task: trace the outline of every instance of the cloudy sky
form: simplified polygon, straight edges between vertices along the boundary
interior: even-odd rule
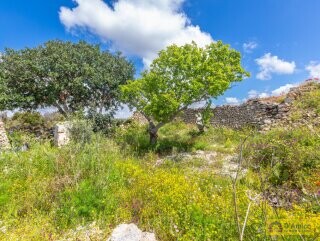
[[[182,44],[196,41],[201,47],[213,41],[221,40],[241,52],[243,57],[243,66],[251,73],[251,77],[234,86],[214,103],[219,104],[238,104],[249,98],[281,94],[299,83],[311,77],[320,77],[320,22],[319,18],[320,6],[320,0],[164,0],[40,0],[13,0],[0,2],[0,52],[6,47],[18,49],[26,47],[32,47],[51,39],[58,39],[76,41],[81,39],[93,43],[101,43],[103,47],[115,51],[121,51],[137,65],[137,77],[141,70],[147,67],[156,56],[158,51],[173,43]]]

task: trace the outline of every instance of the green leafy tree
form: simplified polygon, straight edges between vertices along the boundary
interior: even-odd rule
[[[0,64],[6,89],[19,98],[14,98],[11,102],[6,104],[6,108],[35,109],[41,107],[56,107],[62,115],[68,116],[77,111],[82,111],[86,108],[96,113],[111,112],[119,105],[119,84],[125,84],[127,80],[133,78],[134,68],[132,64],[119,54],[114,55],[106,51],[101,51],[100,47],[96,45],[91,45],[82,41],[78,43],[66,42],[56,40],[48,42],[35,48],[28,48],[16,51],[11,49],[6,49]]]
[[[2,61],[1,54],[0,57],[0,111],[8,110],[9,109],[13,109],[14,107],[13,103],[16,102],[22,102],[23,98],[21,96],[14,93],[12,91],[9,87],[8,89],[8,84],[4,77],[4,70],[1,65]]]
[[[241,81],[245,77],[250,75],[241,67],[241,57],[240,53],[219,41],[211,44],[203,48],[198,47],[195,43],[185,45],[181,47],[173,45],[164,50],[159,53],[159,57],[153,61],[149,70],[143,73],[140,79],[134,81],[130,81],[121,87],[124,101],[134,107],[144,115],[149,122],[149,127],[150,143],[154,145],[157,141],[157,135],[159,128],[171,121],[181,112],[188,108],[192,104],[196,102],[203,101],[210,103],[210,98],[215,98],[221,95],[230,87],[233,82]]]
[[[8,96],[7,95],[7,91],[6,84],[3,77],[3,73],[0,68],[0,111],[4,110],[6,108]]]

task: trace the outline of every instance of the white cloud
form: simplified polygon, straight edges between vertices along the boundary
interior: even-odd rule
[[[256,98],[258,97],[259,93],[258,91],[254,90],[250,90],[248,93],[248,97],[249,99]]]
[[[256,42],[252,41],[251,42],[245,43],[243,44],[243,48],[245,52],[250,53],[259,46],[258,45]]]
[[[271,96],[266,92],[259,92],[256,90],[250,90],[248,93],[248,97],[249,99],[258,98],[265,98]]]
[[[259,98],[266,98],[272,96],[277,96],[288,93],[289,92],[291,88],[296,87],[300,84],[299,83],[296,83],[292,84],[288,84],[281,86],[280,87],[269,92],[260,92],[256,90],[250,90],[248,93],[248,99]]]
[[[201,108],[205,107],[206,103],[206,101],[198,101],[200,102],[193,103],[190,107],[190,108],[195,109]]]
[[[291,88],[298,86],[298,84],[287,84],[285,85],[280,87],[272,91],[271,93],[273,96],[277,96],[283,94],[285,94],[289,92]]]
[[[102,0],[74,0],[78,6],[71,9],[66,7],[61,7],[59,14],[60,20],[65,26],[67,30],[72,31],[80,29],[84,29],[100,37],[103,41],[112,43],[113,47],[127,54],[141,57],[147,67],[157,55],[158,51],[174,43],[180,45],[194,41],[201,46],[205,46],[213,41],[212,37],[208,33],[202,32],[199,26],[192,25],[189,19],[181,10],[182,5],[185,0],[117,0],[110,6]]]
[[[195,109],[203,108],[206,107],[207,101],[198,101],[200,102],[196,102],[190,105],[190,108]],[[212,108],[216,107],[215,106],[212,102],[211,107]]]
[[[272,56],[271,53],[268,53],[266,54],[260,58],[256,59],[256,63],[260,66],[259,67],[260,72],[256,75],[257,79],[264,80],[268,80],[272,78],[272,74],[290,74],[294,73],[296,66],[295,61],[289,62],[278,58],[278,56]]]
[[[260,98],[266,98],[270,96],[268,93],[264,92],[261,93],[257,96]]]
[[[307,67],[306,65],[306,70],[309,71],[309,76],[312,78],[320,78],[320,63],[312,61]]]
[[[226,103],[230,105],[239,105],[240,104],[240,100],[234,97],[229,97],[225,98]]]
[[[122,105],[116,112],[114,117],[117,119],[127,119],[131,117],[133,115],[134,111],[135,110],[130,110],[130,108],[126,105]]]

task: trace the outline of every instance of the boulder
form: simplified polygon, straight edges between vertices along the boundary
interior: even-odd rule
[[[11,146],[8,138],[6,132],[4,124],[1,118],[0,119],[0,151],[3,150],[7,150],[11,148]]]
[[[117,226],[112,233],[110,238],[106,241],[156,241],[155,234],[146,232],[142,232],[135,224],[122,224],[118,226]]]
[[[134,121],[141,125],[145,125],[149,123],[147,119],[146,119],[144,115],[137,111],[136,111],[130,119],[133,121]]]
[[[57,147],[61,147],[67,145],[70,141],[70,131],[71,123],[69,122],[63,122],[65,123],[60,123],[55,125],[54,132],[54,143]]]

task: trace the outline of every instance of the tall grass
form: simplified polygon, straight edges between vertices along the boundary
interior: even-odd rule
[[[48,143],[42,144],[35,142],[27,152],[1,153],[0,161],[0,240],[62,240],[71,229],[71,240],[77,240],[78,226],[85,227],[95,221],[103,233],[97,238],[90,236],[92,240],[105,240],[115,226],[121,223],[135,222],[144,230],[155,232],[159,241],[189,240],[238,240],[237,225],[234,212],[232,185],[230,178],[214,174],[209,168],[198,172],[179,166],[158,166],[154,165],[158,157],[144,142],[143,127],[134,131],[130,127],[119,134],[116,139],[118,143],[127,143],[126,148],[109,139],[95,134],[88,143],[73,143],[61,149],[54,148]],[[173,146],[184,152],[184,143],[191,150],[200,143],[204,143],[204,149],[224,148],[231,152],[236,150],[236,146],[245,133],[222,129],[212,129],[209,133],[199,136],[192,130],[181,130],[181,123],[175,128],[169,125],[161,134],[160,145],[177,142]],[[262,200],[253,204],[244,234],[245,240],[272,240],[265,232],[265,218],[283,217],[295,219],[302,217],[319,217],[319,211],[302,206],[295,206],[290,210],[280,208],[276,210]],[[239,219],[243,221],[246,215],[247,205],[251,202],[247,194],[248,190],[259,194],[259,175],[250,170],[247,176],[239,180],[237,190]],[[299,140],[301,136],[296,133],[286,137]],[[253,141],[258,144],[263,141],[261,136]],[[285,240],[301,240],[300,237],[290,237]],[[304,145],[308,145],[307,140],[300,140]],[[168,147],[161,149],[162,154]],[[310,140],[313,144],[316,140]]]

